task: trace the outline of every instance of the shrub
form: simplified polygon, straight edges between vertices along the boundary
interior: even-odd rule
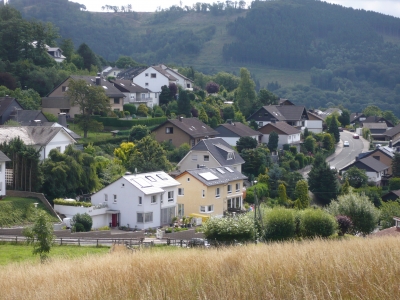
[[[393,219],[394,216],[400,217],[400,205],[398,202],[394,201],[390,201],[388,202],[384,202],[381,207],[380,209],[381,213],[380,220],[380,226],[381,224],[383,230],[384,229],[389,228],[395,225],[395,221]]]
[[[264,216],[265,222],[265,236],[266,240],[273,241],[281,241],[291,239],[295,237],[295,228],[296,230],[294,212],[292,209],[288,209],[280,207],[275,207],[275,208],[267,210]]]
[[[75,229],[75,231],[79,232],[77,229],[77,227],[81,227],[78,225],[82,225],[84,229],[85,230],[82,230],[87,232],[91,230],[93,222],[91,216],[88,214],[87,213],[81,214],[77,213],[79,214],[74,215],[72,219],[72,225]]]
[[[76,232],[84,232],[86,231],[84,226],[82,226],[84,225],[80,223],[76,223],[73,227],[73,231]]]
[[[353,225],[351,220],[349,217],[340,215],[335,217],[338,225],[338,232],[340,236],[343,236],[350,231]]]
[[[131,128],[132,126],[139,125],[151,126],[158,125],[166,121],[168,117],[163,117],[147,119],[141,119],[127,120],[110,117],[92,116],[91,119],[93,119],[97,121],[102,123],[104,126],[113,127],[120,127]]]
[[[97,229],[100,231],[106,231],[110,230],[109,226],[103,226]]]
[[[399,190],[400,188],[400,178],[393,178],[389,179],[389,189],[390,191],[395,190]]]
[[[123,110],[125,111],[129,111],[129,112],[131,115],[136,114],[137,110],[136,106],[133,104],[124,104],[123,106]]]
[[[94,206],[91,203],[87,202],[71,201],[67,201],[63,199],[59,198],[55,199],[54,199],[53,203],[55,204],[67,206],[84,207],[89,207]]]
[[[292,154],[295,155],[297,154],[297,148],[294,146],[290,146],[290,148],[289,149]]]
[[[212,241],[215,240],[220,242],[224,242],[231,243],[235,241],[246,242],[254,240],[255,235],[255,231],[254,220],[250,217],[246,215],[238,215],[240,216],[232,217],[218,218],[214,217],[210,218],[207,222],[203,224],[204,234],[207,239]]]
[[[150,134],[150,131],[146,126],[142,125],[137,125],[132,127],[129,133],[129,137],[130,141],[138,141],[142,139],[144,137]]]
[[[320,209],[308,209],[302,212],[301,211],[300,227],[300,231],[302,236],[307,238],[320,237],[326,237],[330,236],[335,233],[337,227],[337,223],[334,217],[327,212]]]
[[[258,182],[258,183],[251,187],[247,189],[246,194],[246,202],[250,203],[254,203],[255,201],[254,190],[258,191],[257,192],[258,201],[260,202],[263,198],[268,196],[269,192],[268,186],[266,183],[262,183]]]

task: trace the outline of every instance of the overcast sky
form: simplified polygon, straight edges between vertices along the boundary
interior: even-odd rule
[[[72,2],[77,2],[86,5],[87,9],[91,11],[102,11],[101,7],[107,4],[109,5],[118,6],[132,4],[133,9],[136,11],[141,11],[154,12],[158,7],[165,8],[175,5],[180,5],[180,0],[149,0],[145,1],[141,0],[75,0]],[[328,0],[327,2],[339,4],[345,6],[370,10],[398,17],[400,17],[400,0],[382,0],[378,1],[374,0]],[[215,0],[181,0],[184,7],[186,5],[191,6],[197,2],[205,2],[209,3],[218,2]],[[247,4],[251,4],[251,0],[246,0]]]

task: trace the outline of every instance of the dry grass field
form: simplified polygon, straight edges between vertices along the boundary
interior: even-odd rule
[[[69,260],[65,259],[54,260],[46,264],[16,264],[0,267],[0,299],[173,299],[360,299],[397,299],[400,294],[400,239],[395,237],[384,238],[355,238],[347,240],[323,240],[263,245],[240,246],[224,249],[181,249],[173,251],[152,250],[139,252],[115,251],[109,254]]]

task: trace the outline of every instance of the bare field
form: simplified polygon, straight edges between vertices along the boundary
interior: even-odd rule
[[[384,238],[358,238],[346,240],[322,240],[264,245],[255,245],[232,248],[204,250],[198,249],[181,249],[174,251],[147,251],[131,253],[124,251],[115,251],[106,255],[73,259],[56,259],[46,264],[16,264],[0,268],[0,299],[230,299],[396,299],[400,293],[399,277],[400,273],[400,240],[397,236]]]

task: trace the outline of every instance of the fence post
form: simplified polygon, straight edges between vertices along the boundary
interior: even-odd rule
[[[62,238],[60,238],[60,244],[62,247]]]
[[[78,237],[78,244],[80,247],[80,239]]]
[[[180,240],[180,246],[183,247],[183,240]]]
[[[18,240],[18,236],[16,236],[16,244]]]
[[[99,240],[97,238],[96,242],[97,240],[97,248],[99,245]]]

